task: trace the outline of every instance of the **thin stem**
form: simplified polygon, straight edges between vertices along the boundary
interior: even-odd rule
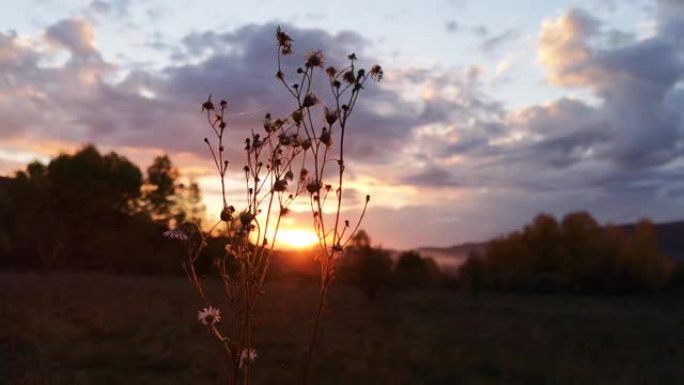
[[[302,381],[302,385],[306,385],[307,384],[309,372],[311,364],[313,350],[317,336],[318,331],[327,292],[328,286],[324,285],[321,290],[320,295],[317,312],[315,317],[314,324],[306,356],[305,362],[303,370]]]

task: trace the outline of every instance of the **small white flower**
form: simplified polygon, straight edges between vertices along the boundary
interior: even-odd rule
[[[243,349],[240,355],[240,359],[239,368],[242,368],[246,363],[248,359],[251,364],[252,361],[253,363],[257,356],[256,350],[252,348],[249,351],[249,353],[247,349]]]
[[[212,306],[204,308],[198,312],[198,320],[205,325],[218,323],[221,320],[220,311]]]
[[[164,236],[170,239],[178,239],[184,241],[188,240],[187,234],[183,231],[179,229],[174,229],[172,230],[168,230],[163,233],[163,237]]]

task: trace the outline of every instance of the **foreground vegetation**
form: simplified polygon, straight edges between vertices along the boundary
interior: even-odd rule
[[[362,292],[346,286],[332,288],[328,315],[316,350],[318,355],[313,370],[315,384],[473,384],[496,383],[523,384],[620,384],[675,383],[684,376],[684,299],[673,296],[590,297],[497,294],[483,293],[477,299],[451,291],[433,290],[409,290],[387,293],[371,303]],[[183,278],[128,277],[99,274],[36,274],[0,273],[0,378],[11,384],[157,384],[220,383],[225,376],[221,363],[221,350],[206,342],[205,330],[196,320],[196,311],[186,304],[196,299]],[[266,291],[279,291],[279,297],[266,295],[256,319],[263,326],[254,338],[258,354],[254,381],[258,384],[295,384],[300,370],[298,356],[307,348],[303,345],[308,328],[300,322],[313,310],[319,290],[309,282],[288,279],[267,284]],[[219,283],[207,285],[213,295],[219,295]]]

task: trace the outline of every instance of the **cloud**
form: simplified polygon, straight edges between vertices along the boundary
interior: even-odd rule
[[[679,192],[684,182],[677,178],[684,173],[684,87],[683,50],[677,37],[679,29],[659,28],[663,23],[677,26],[684,23],[684,14],[679,14],[679,24],[672,20],[681,6],[661,1],[658,34],[638,41],[628,34],[605,28],[602,22],[580,9],[570,10],[558,18],[544,22],[539,37],[538,47],[539,59],[546,69],[549,83],[560,87],[583,88],[593,93],[596,103],[566,97],[545,104],[487,114],[444,115],[442,128],[417,129],[412,142],[424,149],[406,169],[405,175],[397,182],[417,185],[425,193],[436,187],[441,191],[448,185],[455,191],[475,191],[484,186],[492,194],[518,192],[542,194],[559,208],[589,208],[614,218],[629,214],[636,215],[637,210],[618,207],[617,202],[635,204],[642,200],[652,201],[668,197],[682,202]],[[666,212],[662,201],[650,208],[662,215]],[[567,192],[584,195],[592,199],[566,196]],[[663,12],[661,7],[676,7],[675,11]],[[443,94],[439,104],[450,98]],[[487,100],[482,94],[477,100]],[[609,196],[617,197],[611,202]]]
[[[672,101],[680,99],[683,91],[678,85],[684,73],[684,65],[682,61],[682,47],[678,43],[679,29],[667,27],[659,28],[659,34],[650,38],[614,47],[601,47],[598,43],[606,36],[599,21],[580,10],[572,10],[562,17],[544,24],[539,41],[539,58],[548,70],[550,82],[557,85],[589,88],[603,103],[597,110],[609,123],[615,139],[611,155],[613,159],[627,167],[642,167],[655,166],[666,163],[681,155],[682,135],[681,125],[682,113],[673,109]],[[659,20],[659,26],[671,26],[673,14],[669,12]],[[661,1],[661,8],[680,7],[667,1]],[[678,20],[684,22],[684,16]]]
[[[131,4],[131,0],[111,0],[107,1],[103,0],[93,0],[89,5],[89,10],[94,12],[97,14],[106,15],[115,14],[112,15],[120,18],[129,16]]]
[[[475,36],[481,37],[485,37],[489,34],[489,30],[486,26],[482,25],[469,25],[463,24],[455,19],[453,19],[446,22],[445,27],[448,33],[458,33],[463,32],[471,34]]]
[[[347,151],[356,196],[374,196],[366,226],[377,238],[401,242],[419,238],[426,243],[451,243],[458,240],[481,239],[522,224],[538,211],[562,212],[588,208],[602,218],[620,221],[647,214],[664,218],[678,214],[670,207],[684,203],[684,96],[682,59],[684,55],[684,9],[679,1],[660,0],[654,36],[638,39],[632,34],[611,29],[585,11],[576,8],[543,23],[538,37],[537,54],[551,86],[589,91],[592,101],[565,97],[542,104],[511,110],[484,86],[485,68],[476,64],[465,68],[415,67],[400,63],[386,63],[386,79],[365,89],[351,122]],[[32,142],[96,143],[106,149],[126,151],[143,162],[162,149],[183,160],[183,166],[199,166],[206,155],[202,140],[209,130],[198,107],[208,94],[228,100],[228,152],[238,154],[246,134],[256,128],[266,112],[285,113],[292,102],[275,79],[274,23],[245,25],[229,31],[199,31],[187,35],[173,46],[160,46],[158,53],[173,55],[173,62],[153,69],[140,69],[123,62],[106,61],[98,50],[95,26],[78,17],[59,20],[32,40],[13,32],[0,32],[0,141],[5,144],[20,137]],[[308,50],[321,49],[326,53],[326,64],[340,65],[348,53],[356,52],[365,67],[375,62],[369,41],[353,31],[336,32],[282,25],[294,37],[296,52],[284,65],[293,72]],[[486,36],[482,49],[493,51],[519,34],[513,29],[489,36],[489,31],[454,21],[446,29]],[[0,159],[5,169],[15,163],[11,155]],[[19,145],[12,147],[12,155],[28,150]],[[314,90],[325,100],[329,90],[323,88]],[[359,182],[366,175],[373,175],[372,183]],[[100,2],[100,13],[107,13],[107,3]],[[442,217],[457,218],[445,227]],[[507,72],[504,60],[498,73]]]
[[[76,57],[80,57],[85,58],[93,55],[97,53],[95,46],[95,34],[94,29],[85,19],[79,18],[74,18],[70,19],[64,19],[48,27],[45,34],[48,41],[67,49]]]
[[[484,39],[480,46],[480,49],[485,52],[489,53],[498,49],[502,46],[518,38],[520,33],[517,29],[511,28],[500,33],[490,37]]]
[[[458,21],[456,20],[451,20],[447,22],[446,27],[447,31],[450,32],[457,32],[459,31],[461,27]]]

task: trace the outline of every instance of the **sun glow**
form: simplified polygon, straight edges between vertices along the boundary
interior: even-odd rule
[[[282,229],[278,231],[276,247],[282,247],[290,249],[301,249],[308,248],[316,244],[318,241],[316,234],[308,230],[294,229]]]

